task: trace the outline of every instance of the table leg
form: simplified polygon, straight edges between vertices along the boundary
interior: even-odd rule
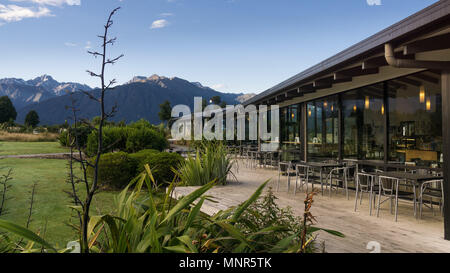
[[[357,209],[358,196],[359,188],[359,177],[356,173],[356,180],[355,178],[356,186],[356,190],[355,203],[355,207],[354,209],[356,213]]]
[[[397,222],[398,216],[398,194],[399,184],[399,180],[397,180],[396,186],[396,190],[395,205],[395,222]]]
[[[323,186],[323,177],[322,172],[323,174],[322,169],[321,167],[320,170],[320,176],[321,190],[323,196],[324,191]]]

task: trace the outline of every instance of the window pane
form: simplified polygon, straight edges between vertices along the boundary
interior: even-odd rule
[[[440,75],[429,72],[423,72],[418,74],[412,75],[394,80],[388,82],[389,90],[389,108],[390,129],[389,127],[390,151],[389,160],[405,162],[415,162],[416,164],[431,165],[441,161],[442,147],[442,103],[440,83]]]
[[[308,160],[321,160],[329,158],[338,158],[338,128],[339,128],[337,100],[337,96],[332,96],[326,98],[308,103],[307,107],[308,125],[307,123],[308,130],[307,134],[308,136],[307,141],[308,145]]]
[[[383,85],[382,83],[344,93],[342,96],[344,124],[344,145],[343,149],[345,158],[370,159],[384,160],[384,124]]]

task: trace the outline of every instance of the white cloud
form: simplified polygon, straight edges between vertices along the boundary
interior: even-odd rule
[[[157,20],[152,23],[151,28],[152,29],[164,28],[164,27],[168,26],[169,22],[168,21],[164,19],[159,19],[161,20]]]
[[[41,5],[42,5],[61,6],[65,4],[69,5],[70,6],[76,6],[81,5],[81,0],[11,0],[9,1],[18,2],[30,2]]]
[[[29,7],[23,7],[15,5],[4,5],[0,4],[0,20],[7,22],[16,22],[26,18],[38,18],[48,16],[52,16],[51,12],[48,8],[44,7],[33,8]]]
[[[368,5],[372,6],[376,5],[379,6],[377,5],[382,5],[381,0],[366,0]]]
[[[92,48],[91,41],[87,41],[86,44],[85,49],[91,49]]]
[[[169,17],[175,15],[172,13],[161,13],[160,16],[163,17]]]
[[[68,42],[63,43],[66,45],[64,46],[71,47],[75,47],[78,45],[76,43]]]

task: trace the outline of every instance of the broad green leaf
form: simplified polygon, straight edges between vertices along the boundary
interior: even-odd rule
[[[279,252],[283,251],[289,247],[295,239],[295,238],[299,236],[299,234],[297,233],[290,236],[286,237],[278,242],[273,248],[272,251],[275,252]]]
[[[205,185],[179,200],[177,204],[170,210],[165,218],[161,223],[162,224],[166,222],[171,220],[175,215],[185,208],[191,205],[195,200],[199,198],[207,191],[216,184],[215,180]]]
[[[342,233],[337,231],[326,229],[321,228],[317,227],[308,227],[307,231],[309,232],[307,233],[313,233],[321,230],[330,234],[340,237],[344,237],[346,236]]]
[[[175,246],[171,246],[165,247],[163,248],[171,252],[180,253],[189,253],[188,249],[184,246],[182,245],[179,245]]]
[[[218,225],[228,232],[229,234],[229,235],[245,244],[248,247],[253,249],[253,248],[246,238],[244,234],[240,232],[237,228],[230,224],[222,221],[215,223]]]
[[[4,229],[15,234],[20,236],[28,240],[32,241],[41,245],[49,249],[56,251],[56,249],[39,236],[30,230],[5,220],[0,220],[0,228]]]
[[[205,200],[205,197],[202,197],[198,202],[195,207],[192,208],[189,214],[184,228],[186,233],[199,213],[203,204]]]
[[[192,244],[192,240],[189,236],[185,235],[183,236],[177,237],[178,241],[179,240],[186,245],[189,249],[191,253],[198,253],[198,251],[196,247]]]

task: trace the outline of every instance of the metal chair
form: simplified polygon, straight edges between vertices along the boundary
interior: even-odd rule
[[[356,186],[355,207],[355,211],[357,210],[358,200],[359,198],[359,203],[361,206],[362,202],[364,193],[368,193],[369,197],[369,215],[372,215],[372,203],[375,203],[375,196],[376,192],[378,189],[378,185],[375,184],[375,180],[376,176],[371,174],[363,173],[365,172],[361,172],[356,174],[356,182],[355,180]],[[360,196],[357,195],[360,194]]]
[[[377,209],[377,217],[379,217],[379,212],[381,204],[389,200],[390,202],[390,211],[392,215],[392,210],[393,204],[395,211],[395,220],[397,223],[398,217],[398,205],[399,197],[409,196],[413,194],[414,195],[413,199],[414,205],[414,214],[416,214],[416,192],[410,193],[412,192],[407,192],[399,191],[399,188],[401,179],[385,176],[380,175],[378,181],[379,189],[379,193]],[[382,196],[388,197],[385,200],[381,201]]]
[[[286,170],[287,180],[287,192],[289,192],[290,188],[290,177],[294,170],[293,171],[293,166],[292,162],[288,161],[290,162],[279,162],[278,167],[278,177],[277,188],[277,192],[279,191],[280,181],[281,176],[283,169],[282,171],[282,166],[284,166]]]
[[[311,174],[311,170],[309,166],[308,165],[300,164],[296,164],[296,178],[294,190],[294,195],[296,195],[296,192],[298,188],[298,182],[300,182],[300,186],[302,187],[302,191],[304,187],[306,184],[306,191],[308,194],[309,190],[309,185],[308,187],[309,179],[309,175]]]
[[[334,170],[335,175],[334,180],[336,183],[336,195],[337,193],[340,185],[342,187],[341,188],[345,190],[347,199],[349,200],[349,193],[348,186],[350,181],[355,181],[356,165],[348,165],[350,166],[345,166],[340,168],[336,168],[330,172],[330,196],[333,185],[333,179],[332,174]]]
[[[329,195],[331,198],[331,193],[333,189],[335,186],[336,192],[337,195],[340,184],[341,183],[343,188],[345,188],[347,192],[347,197],[348,195],[347,177],[347,172],[345,167],[339,167],[331,170],[327,176],[326,181],[325,179],[327,188],[329,187]],[[334,180],[336,183],[334,186],[333,182]]]
[[[422,218],[423,205],[427,205],[425,204],[424,203],[424,197],[428,197],[430,200],[430,208],[432,211],[434,217],[433,200],[434,199],[438,199],[439,201],[439,206],[441,214],[442,216],[443,214],[444,193],[443,186],[443,179],[439,179],[437,180],[430,181],[424,182],[422,183],[419,196],[419,212],[420,218]]]

